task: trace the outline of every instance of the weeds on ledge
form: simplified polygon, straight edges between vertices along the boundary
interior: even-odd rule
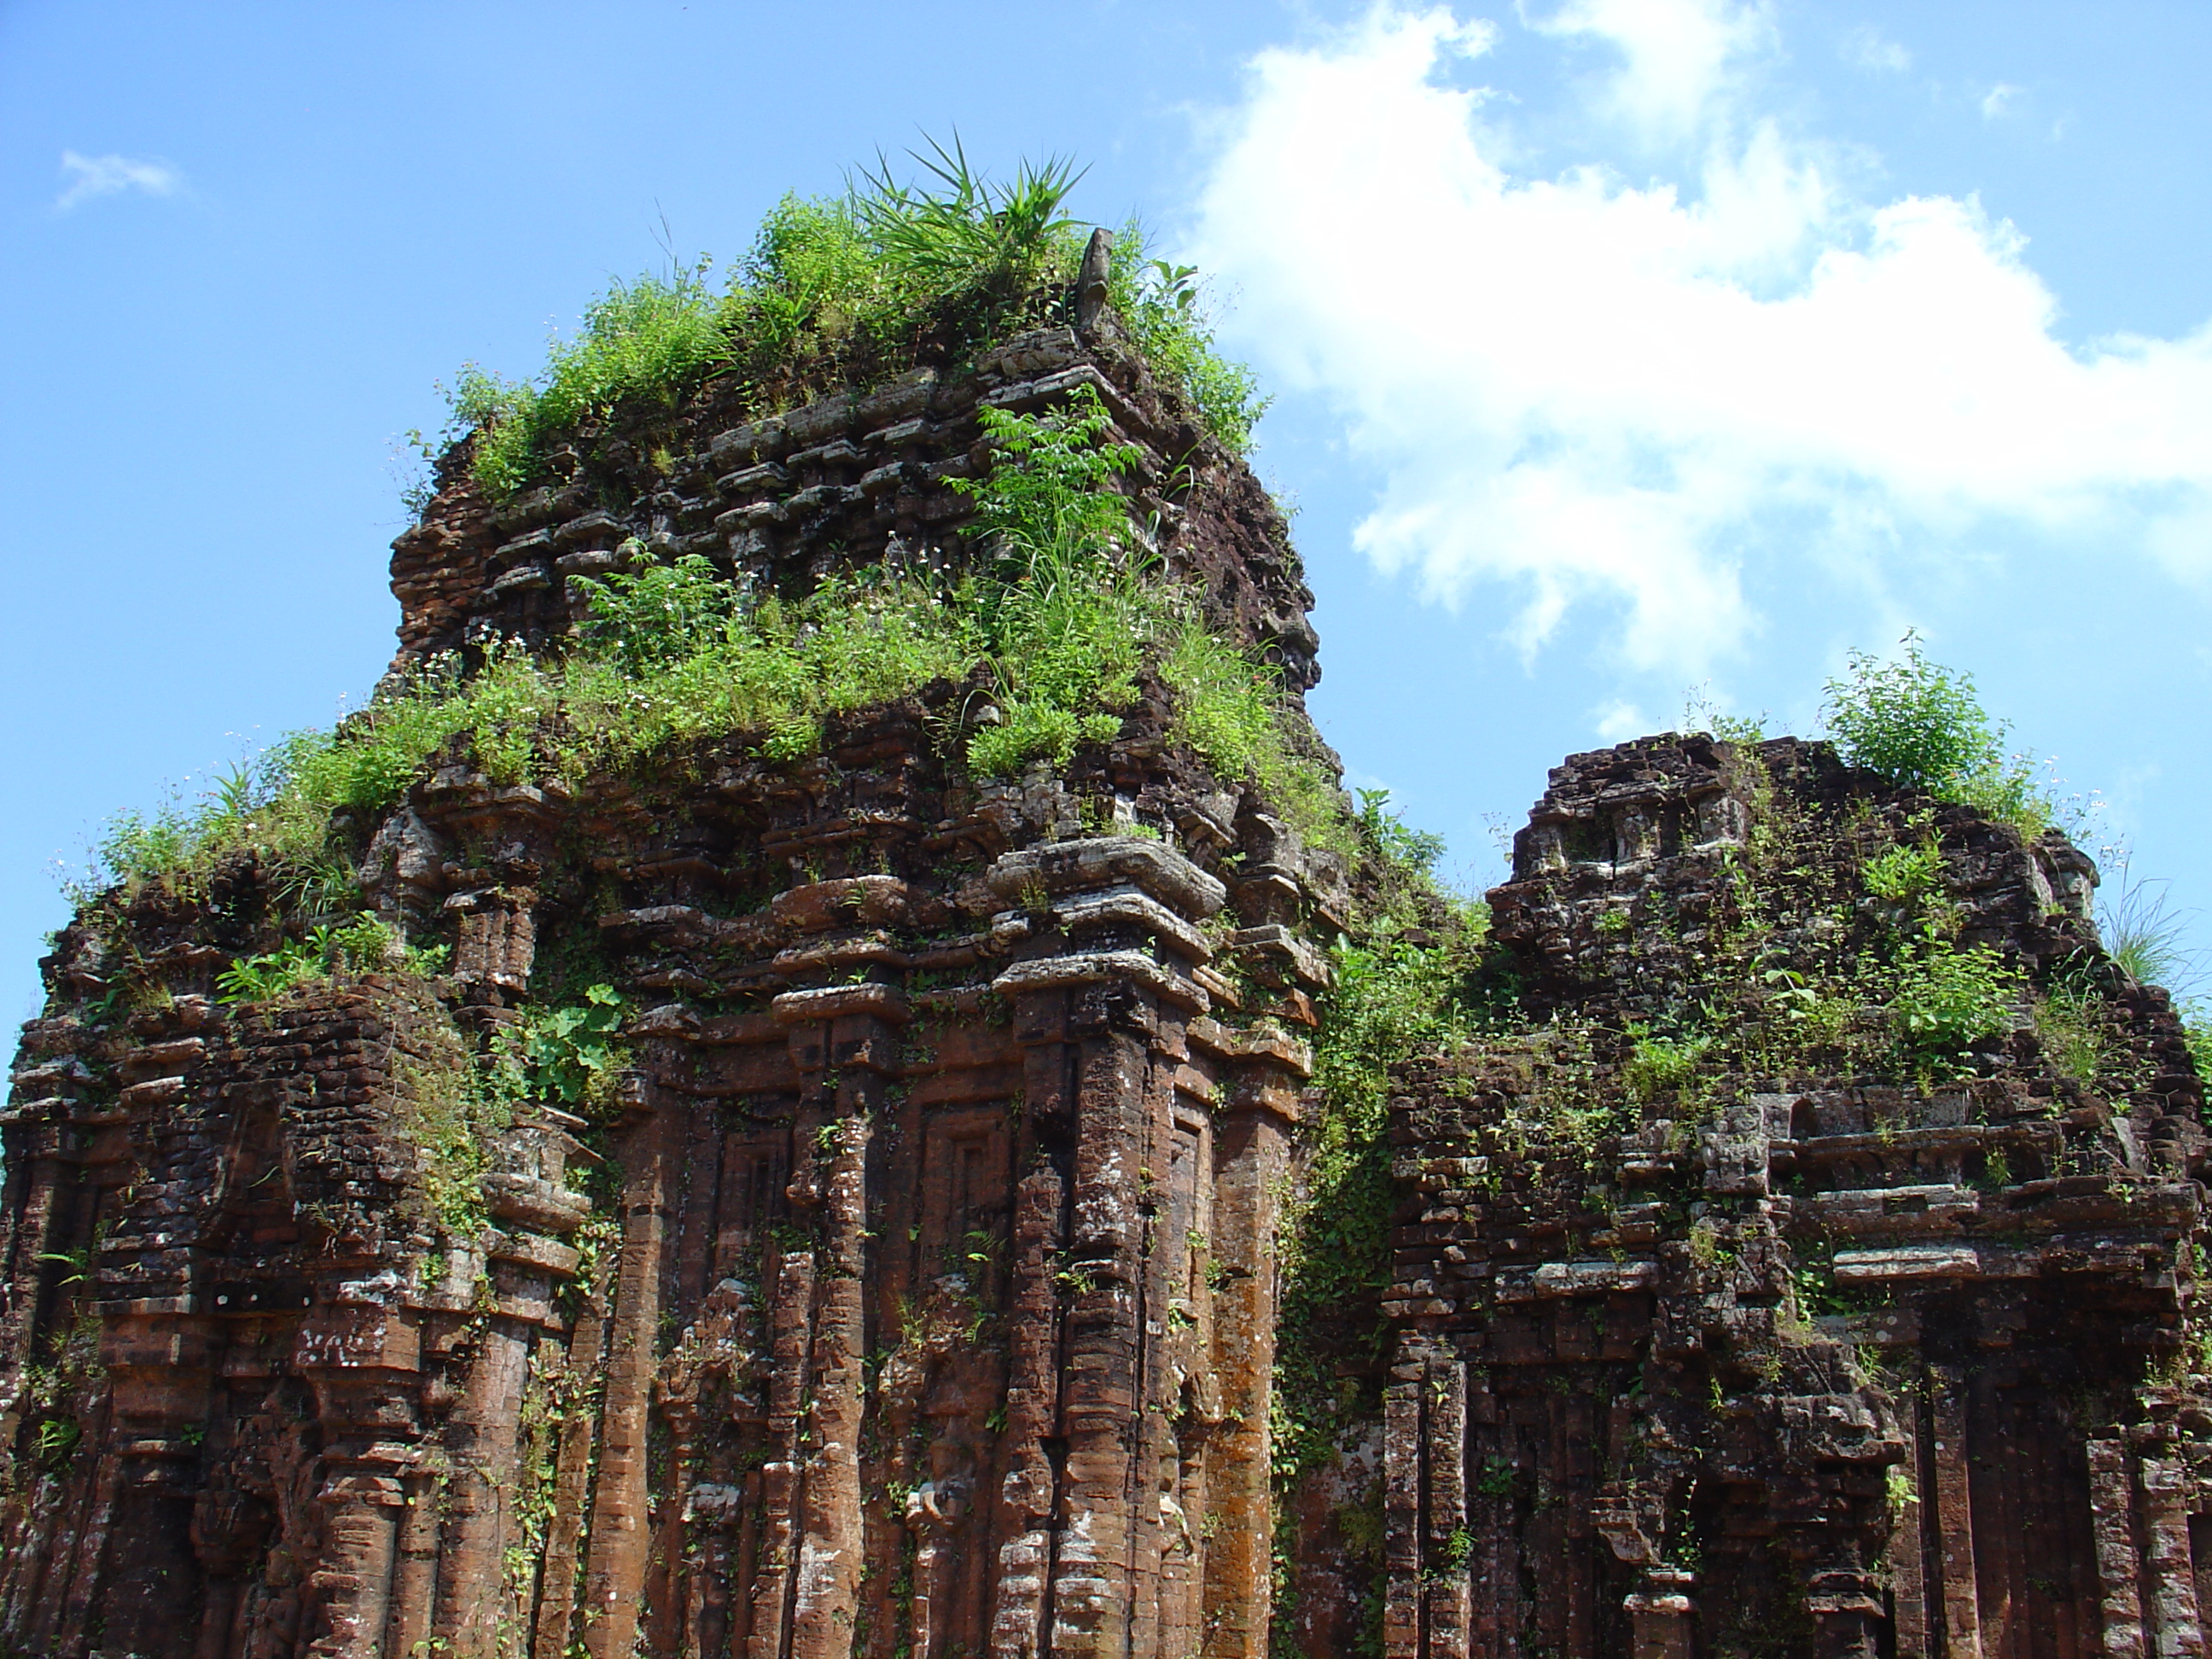
[[[997,183],[971,166],[957,137],[949,149],[930,140],[916,181],[900,183],[882,158],[835,198],[785,198],[763,220],[751,248],[719,292],[708,259],[611,287],[588,307],[574,337],[551,343],[545,368],[534,380],[509,381],[469,363],[447,393],[452,411],[444,441],[475,434],[470,465],[479,484],[496,500],[542,476],[553,441],[626,404],[673,408],[712,378],[735,380],[755,410],[787,406],[836,387],[875,383],[904,370],[931,348],[957,356],[1022,329],[1055,319],[1066,308],[1082,252],[1085,229],[1063,210],[1080,173],[1066,161],[1019,165],[1011,182]],[[1109,281],[1113,301],[1164,383],[1178,391],[1224,445],[1242,454],[1262,407],[1249,371],[1218,356],[1191,270],[1146,259],[1141,230],[1132,224]],[[441,445],[415,437],[426,455]]]
[[[224,854],[252,848],[297,884],[327,878],[334,892],[350,881],[331,842],[334,813],[380,813],[455,746],[494,783],[577,783],[597,772],[628,770],[699,742],[744,735],[769,760],[793,761],[819,750],[825,720],[988,668],[1001,704],[1000,721],[973,734],[960,757],[978,777],[1006,776],[1036,763],[1064,767],[1079,744],[1113,738],[1146,672],[1170,690],[1172,732],[1224,779],[1255,781],[1308,840],[1351,851],[1355,842],[1327,775],[1286,741],[1275,676],[1206,629],[1195,596],[1161,579],[1111,483],[1129,465],[1095,392],[1085,388],[1063,410],[1036,416],[998,415],[987,424],[998,453],[988,473],[969,485],[986,541],[970,573],[957,578],[908,576],[879,568],[828,579],[799,603],[743,593],[696,556],[664,567],[636,556],[629,571],[577,583],[592,612],[576,651],[554,660],[495,641],[472,673],[455,658],[432,659],[330,733],[299,733],[276,747],[251,774],[191,811],[121,821],[100,849],[110,878],[128,880],[206,872]],[[242,994],[307,973],[305,957],[243,969]]]
[[[428,976],[443,968],[448,946],[418,946],[408,945],[373,913],[363,911],[345,925],[319,924],[311,928],[304,938],[283,943],[276,951],[239,958],[216,977],[220,1000],[231,1004],[264,1001],[339,971],[364,972],[394,969]]]

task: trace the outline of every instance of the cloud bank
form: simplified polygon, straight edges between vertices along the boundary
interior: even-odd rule
[[[159,198],[178,194],[184,186],[183,174],[167,162],[111,155],[88,157],[72,150],[63,151],[60,166],[66,185],[53,205],[56,212],[67,212],[91,200],[134,189]]]
[[[1416,573],[1426,596],[1457,604],[1481,584],[1507,584],[1518,608],[1508,637],[1533,653],[1578,605],[1613,606],[1626,666],[1697,675],[1757,630],[1746,568],[1784,579],[1814,558],[1878,581],[1881,565],[1977,534],[2023,535],[2075,549],[2128,547],[2192,577],[2212,573],[2212,329],[2173,340],[2120,337],[2072,350],[2055,334],[2056,301],[2025,258],[2023,238],[1967,198],[1859,199],[1820,147],[1794,137],[1758,106],[1756,87],[1776,48],[1765,10],[1714,0],[1576,0],[1529,27],[1577,49],[1600,46],[1619,67],[1577,92],[1594,143],[1588,162],[1540,175],[1522,170],[1513,106],[1468,82],[1498,37],[1490,23],[1384,6],[1319,46],[1261,53],[1201,189],[1197,252],[1239,291],[1236,336],[1279,382],[1329,399],[1384,485],[1355,540],[1383,571]],[[1604,163],[1604,154],[1674,156],[1674,178],[1635,185]]]

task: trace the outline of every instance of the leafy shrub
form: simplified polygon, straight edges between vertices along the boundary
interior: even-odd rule
[[[1966,804],[2033,838],[2050,827],[2054,808],[2026,763],[2003,751],[2004,725],[1993,723],[1978,702],[1971,675],[1954,672],[1927,659],[1915,632],[1905,634],[1901,658],[1886,662],[1858,652],[1850,653],[1847,678],[1826,682],[1823,712],[1830,732],[1847,762],[1874,770],[1899,786],[1927,791],[1943,799]]]
[[[1710,1034],[1698,1032],[1656,1036],[1632,1028],[1632,1044],[1623,1070],[1623,1080],[1632,1098],[1645,1100],[1692,1086],[1713,1040]]]
[[[1110,491],[1114,480],[1134,472],[1143,453],[1135,444],[1105,442],[1113,421],[1095,386],[1082,385],[1062,407],[1031,416],[986,407],[976,411],[980,426],[993,451],[993,465],[981,479],[949,478],[950,488],[975,502],[978,532],[1000,539],[1013,575],[1034,576],[1036,562],[1057,550],[1077,549],[1102,556],[1126,544],[1129,527],[1127,504]]]
[[[1000,550],[1000,580],[973,591],[981,637],[1008,699],[1005,725],[982,732],[969,745],[969,764],[982,775],[1003,775],[1038,758],[1064,766],[1078,741],[1106,741],[1119,729],[1109,711],[1136,700],[1135,676],[1149,657],[1176,696],[1175,732],[1225,779],[1255,778],[1298,826],[1325,842],[1335,841],[1336,802],[1318,768],[1291,755],[1283,744],[1276,678],[1206,629],[1194,598],[1154,578],[1148,558],[1130,550],[1127,501],[1109,488],[1136,460],[1133,448],[1104,441],[1111,422],[1094,388],[1081,387],[1064,410],[1032,416],[988,411],[983,423],[995,447],[994,465],[983,477],[956,483],[976,504],[978,523]]]
[[[590,616],[579,632],[586,645],[612,657],[629,674],[639,675],[689,655],[704,632],[729,615],[736,593],[703,556],[685,555],[666,567],[655,563],[639,541],[625,541],[621,551],[635,568],[629,578],[605,581],[586,577],[571,578],[570,587],[585,599]]]
[[[1977,945],[1960,951],[1941,939],[1929,939],[1923,949],[1893,966],[1889,988],[1889,1013],[1900,1045],[1916,1061],[1953,1071],[1962,1066],[1972,1048],[2006,1030],[2021,986],[2020,975],[1988,947]]]
[[[1447,845],[1442,836],[1413,830],[1389,808],[1388,790],[1358,791],[1358,806],[1347,826],[1349,844],[1341,850],[1365,854],[1376,888],[1369,901],[1396,926],[1417,925],[1421,920],[1422,901],[1437,890],[1431,871]]]
[[[584,1003],[532,1011],[526,1018],[518,1052],[533,1093],[571,1106],[592,1103],[602,1097],[616,1070],[623,1063],[624,1052],[618,1037],[624,1005],[623,997],[609,984],[595,984],[586,989]]]
[[[1417,875],[1428,875],[1448,847],[1443,836],[1413,830],[1389,808],[1389,791],[1362,789],[1358,792],[1358,808],[1356,821],[1363,844],[1376,857],[1400,870]]]
[[[1997,763],[1955,779],[1936,792],[1942,798],[1976,808],[1986,817],[2013,826],[2026,840],[2034,840],[2052,826],[2056,814],[2052,800],[2025,763],[2015,759]]]
[[[1792,969],[1778,967],[1764,969],[1759,976],[1765,988],[1766,1006],[1778,1018],[1771,1025],[1769,1052],[1776,1061],[1802,1060],[1821,1051],[1837,1049],[1846,1042],[1856,1005],[1845,987],[1816,985]]]
[[[1157,584],[1146,582],[1144,561],[1129,549],[1127,505],[1107,486],[1135,466],[1135,447],[1103,441],[1111,422],[1095,389],[1085,386],[1062,409],[1032,416],[985,410],[981,420],[995,453],[985,476],[953,483],[975,503],[977,530],[996,557],[994,576],[969,585],[963,596],[974,610],[981,643],[1003,694],[1003,724],[979,733],[969,746],[969,762],[980,775],[1005,775],[1036,759],[1064,766],[1079,742],[1109,739],[1121,726],[1109,710],[1133,703],[1145,654],[1172,615],[1172,601]]]
[[[1994,728],[1976,697],[1971,675],[1955,674],[1926,659],[1915,635],[1907,633],[1902,658],[1888,663],[1856,651],[1849,656],[1849,678],[1827,682],[1823,714],[1846,761],[1870,769],[1900,786],[1934,790],[1999,763],[2001,728]]]
[[[1867,860],[1861,875],[1868,891],[1875,897],[1898,903],[1911,902],[1930,890],[1940,879],[1943,860],[1939,848],[1932,842],[1894,847]]]
[[[428,975],[442,969],[448,947],[408,945],[374,913],[363,911],[345,925],[322,924],[313,927],[303,939],[283,942],[276,951],[237,959],[216,978],[220,1000],[234,1003],[263,1001],[337,971],[365,972],[398,969]]]

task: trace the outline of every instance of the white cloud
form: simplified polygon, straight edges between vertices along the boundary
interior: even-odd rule
[[[2055,300],[2025,259],[2023,238],[1967,198],[1909,198],[1875,206],[1854,199],[1812,150],[1759,115],[1730,68],[1765,15],[1712,7],[1706,46],[1650,69],[1656,92],[1600,88],[1623,108],[1726,112],[1698,167],[1679,181],[1630,185],[1595,159],[1553,177],[1517,176],[1495,102],[1438,78],[1448,56],[1480,52],[1490,38],[1446,11],[1380,10],[1319,47],[1263,52],[1201,191],[1198,252],[1240,290],[1236,332],[1275,379],[1330,400],[1384,484],[1355,539],[1381,568],[1416,574],[1425,595],[1456,604],[1479,584],[1508,583],[1522,598],[1509,637],[1533,653],[1579,605],[1616,607],[1628,664],[1695,677],[1758,631],[1744,573],[1879,588],[1881,562],[1995,525],[2081,545],[2132,545],[2177,571],[2212,576],[2212,335],[2108,340],[2077,354],[2054,337]],[[1553,15],[1544,28],[1599,27],[1595,3]]]
[[[1863,69],[1903,74],[1911,67],[1912,55],[1904,46],[1888,39],[1871,25],[1862,24],[1847,32],[1841,44],[1841,52],[1845,61]]]
[[[1654,721],[1635,703],[1617,698],[1607,701],[1589,710],[1595,737],[1601,743],[1618,744],[1655,730]]]
[[[1764,6],[1713,0],[1567,0],[1550,18],[1530,20],[1530,27],[1553,36],[1604,41],[1617,49],[1626,61],[1602,91],[1601,102],[1653,137],[1674,137],[1694,131],[1738,61],[1769,46],[1773,28]]]
[[[1996,120],[2008,113],[2024,95],[2024,88],[2009,83],[2000,82],[1992,86],[1980,100],[1981,113],[1985,120]]]
[[[72,150],[64,151],[60,165],[66,184],[53,206],[57,212],[68,211],[94,198],[136,189],[155,196],[166,197],[178,193],[184,186],[183,176],[177,168],[162,161],[136,159],[118,155],[88,157]]]

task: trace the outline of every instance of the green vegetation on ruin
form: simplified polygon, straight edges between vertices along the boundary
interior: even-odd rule
[[[1063,210],[1079,173],[1065,161],[1020,166],[1011,181],[997,184],[972,167],[956,138],[950,149],[932,143],[918,182],[895,181],[887,162],[859,174],[841,197],[784,198],[763,220],[750,251],[719,288],[708,260],[612,286],[589,307],[574,337],[553,343],[535,379],[511,381],[470,363],[451,388],[449,438],[472,434],[470,466],[483,490],[498,500],[540,477],[558,441],[623,409],[672,410],[711,380],[726,384],[749,412],[772,412],[837,388],[876,385],[927,359],[963,360],[1023,329],[1068,319],[1087,229]],[[1217,353],[1194,270],[1150,258],[1141,228],[1133,222],[1117,237],[1108,285],[1116,313],[1158,378],[1232,453],[1243,453],[1263,404],[1250,372]]]
[[[1846,762],[1874,770],[1898,787],[1922,791],[1941,800],[1971,805],[2032,839],[2052,826],[2057,810],[2026,761],[2004,749],[2008,726],[1990,718],[1979,703],[1971,674],[1948,670],[1927,659],[1916,632],[1906,633],[1899,657],[1888,662],[1854,651],[1844,678],[1826,683],[1823,713],[1828,732]]]
[[[664,567],[642,558],[603,580],[582,580],[592,613],[574,650],[556,658],[494,644],[472,673],[452,657],[429,662],[329,733],[296,733],[196,805],[118,818],[100,848],[103,879],[204,879],[221,860],[250,848],[301,889],[320,881],[342,898],[348,883],[332,828],[342,814],[358,823],[388,808],[439,762],[460,760],[495,783],[580,786],[593,775],[691,763],[706,744],[739,738],[771,762],[792,763],[819,751],[830,718],[914,696],[934,682],[975,681],[969,714],[994,706],[998,718],[953,739],[952,757],[980,778],[1006,776],[1038,763],[1064,768],[1079,744],[1112,739],[1150,678],[1167,694],[1173,736],[1226,781],[1253,782],[1310,841],[1346,848],[1351,841],[1332,782],[1290,735],[1277,677],[1206,628],[1197,595],[1161,576],[1110,483],[1129,466],[1130,451],[1105,441],[1109,422],[1096,393],[1086,388],[1060,410],[1034,416],[984,412],[996,464],[964,486],[976,506],[976,556],[956,576],[872,570],[829,579],[799,602],[741,591],[696,556]],[[252,971],[298,977],[331,953],[328,941],[287,947]]]

